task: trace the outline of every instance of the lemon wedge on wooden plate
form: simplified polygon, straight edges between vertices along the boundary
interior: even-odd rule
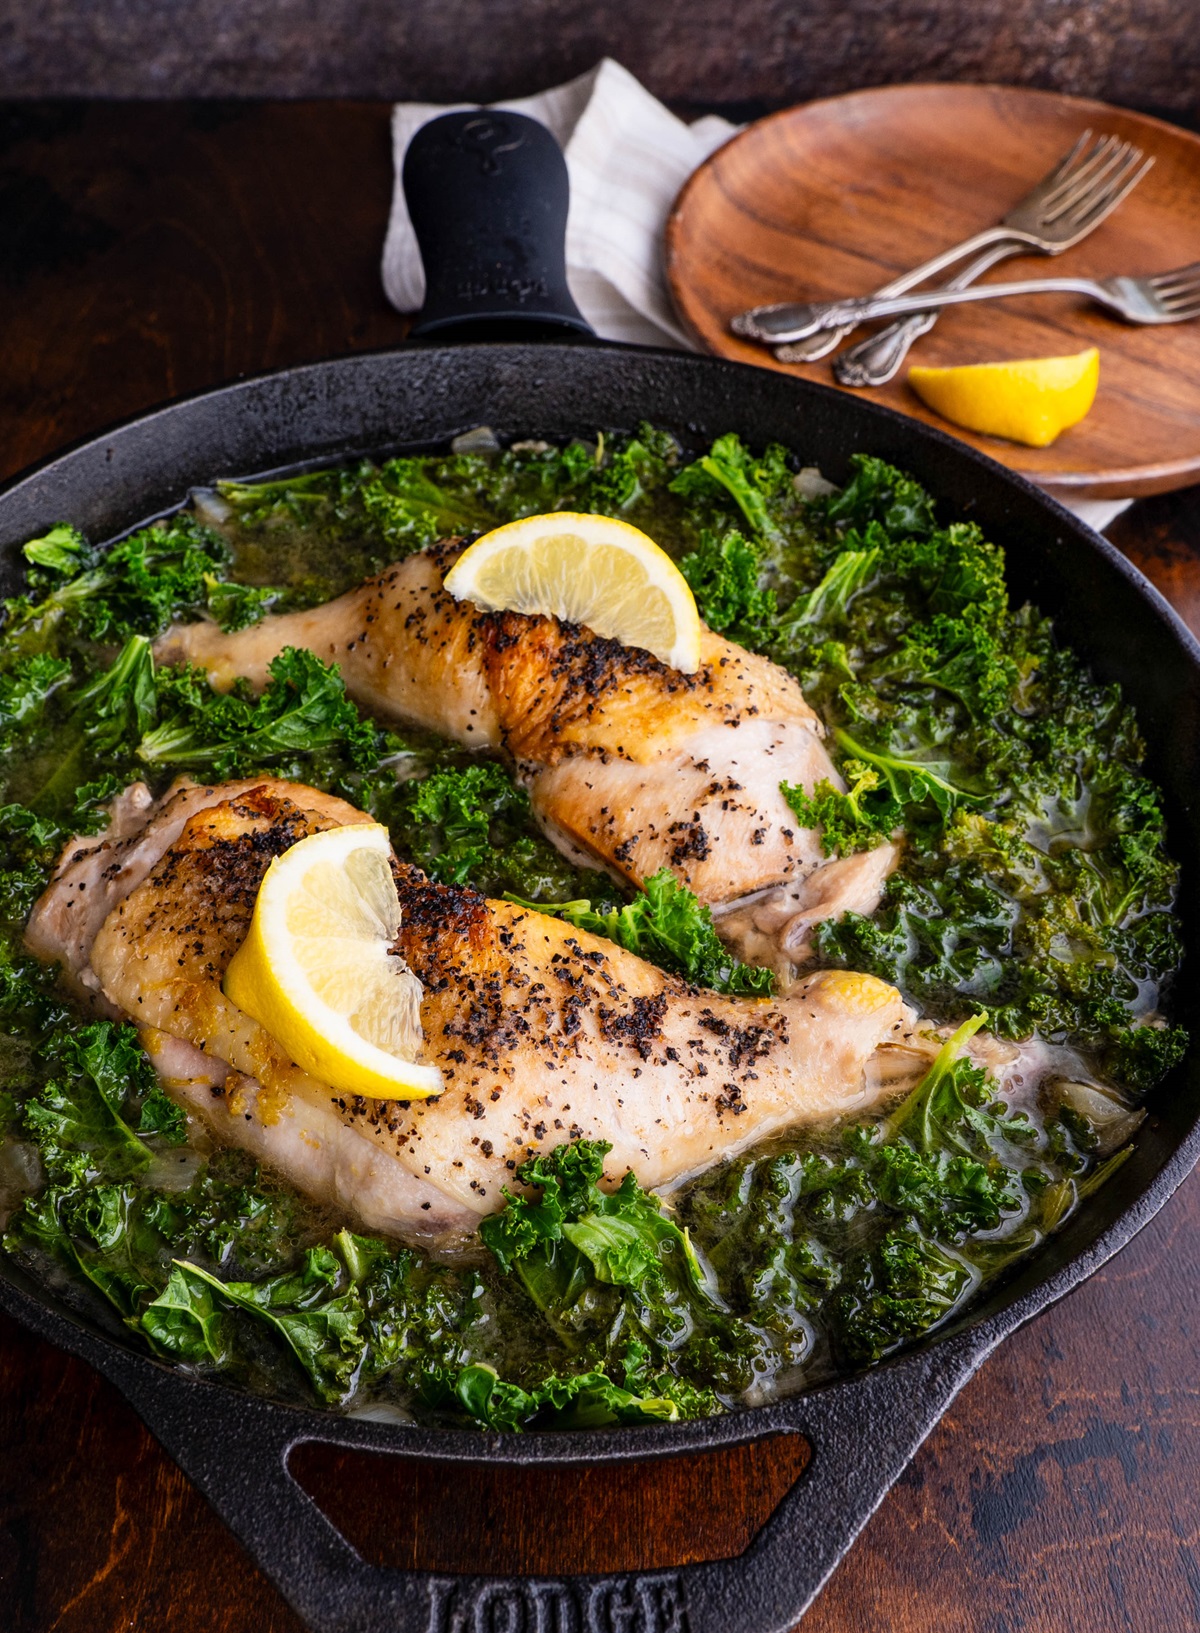
[[[926,404],[949,421],[964,428],[1036,447],[1050,446],[1061,432],[1082,421],[1094,402],[1099,380],[1099,351],[1093,348],[1068,356],[938,368],[913,366],[907,381]]]
[[[692,591],[671,558],[644,533],[626,522],[600,515],[558,512],[520,519],[487,533],[466,549],[446,577],[445,588],[458,600],[468,600],[486,610],[549,615],[588,626],[596,634],[647,650],[673,668],[689,674],[699,668],[701,624]]]
[[[334,1089],[371,1098],[422,1099],[442,1092],[442,1075],[436,1067],[422,1063],[421,982],[392,949],[399,928],[400,908],[390,864],[390,842],[385,826],[358,824],[311,834],[272,861],[260,887],[247,937],[229,964],[222,987],[227,997],[266,1029],[301,1068]]]

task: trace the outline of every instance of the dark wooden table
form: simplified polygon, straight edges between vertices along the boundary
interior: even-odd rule
[[[399,341],[404,325],[383,301],[377,270],[391,180],[385,107],[339,103],[253,106],[105,105],[0,107],[0,477],[137,409],[244,373]],[[1154,1223],[1106,1270],[1006,1344],[958,1398],[805,1621],[805,1633],[1062,1633],[1177,1633],[1200,1627],[1200,1246],[1200,1180],[1193,1177]],[[0,1630],[24,1633],[298,1633],[299,1622],[114,1391],[80,1364],[0,1320]],[[584,1470],[494,1479],[415,1466],[370,1500],[406,1563],[444,1569],[477,1565],[599,1570],[634,1563],[641,1536],[659,1561],[725,1557],[744,1548],[796,1471],[781,1445],[635,1469],[615,1487]],[[1200,633],[1200,489],[1138,504],[1111,531]],[[334,1510],[356,1504],[355,1476],[335,1467],[311,1471]]]

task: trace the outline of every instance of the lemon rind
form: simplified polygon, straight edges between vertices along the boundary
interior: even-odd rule
[[[516,610],[565,617],[562,607],[542,605],[515,608],[497,601],[482,589],[480,581],[487,566],[502,551],[532,543],[549,532],[578,534],[586,544],[605,545],[623,550],[644,569],[652,586],[664,594],[674,617],[676,639],[670,649],[648,647],[659,660],[684,673],[694,673],[700,666],[701,623],[691,588],[671,558],[644,532],[617,518],[577,512],[552,512],[507,523],[482,536],[464,551],[445,578],[443,587],[457,600],[469,600],[486,611]],[[596,628],[597,633],[617,639],[625,638],[617,630]],[[624,644],[643,645],[635,639],[626,639]]]
[[[229,999],[271,1033],[299,1067],[334,1090],[367,1098],[399,1100],[425,1099],[441,1093],[445,1085],[439,1067],[403,1060],[361,1036],[345,1017],[318,997],[292,950],[286,933],[269,940],[268,931],[277,914],[280,927],[285,916],[288,876],[312,866],[324,849],[341,858],[351,849],[370,847],[390,857],[390,842],[386,828],[377,824],[357,824],[308,836],[273,861],[261,886],[249,933],[227,969],[222,987]],[[352,846],[341,836],[354,835]]]

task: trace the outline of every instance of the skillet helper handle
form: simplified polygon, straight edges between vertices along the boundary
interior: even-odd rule
[[[364,1425],[342,1418],[316,1434],[289,1409],[212,1386],[194,1386],[182,1404],[176,1381],[166,1371],[142,1365],[103,1367],[314,1633],[789,1633],[939,1417],[995,1341],[968,1333],[836,1387],[768,1412],[775,1432],[801,1432],[812,1447],[811,1461],[744,1554],[728,1560],[607,1576],[509,1577],[479,1574],[453,1576],[370,1564],[346,1541],[289,1473],[286,1460],[294,1445],[307,1439],[405,1455],[401,1436],[384,1448]],[[549,1434],[528,1450],[536,1460],[554,1449]],[[478,1436],[479,1459],[486,1461],[496,1437]],[[463,1479],[467,1469],[449,1462],[447,1480]],[[488,1538],[477,1538],[480,1564],[488,1558]],[[718,1438],[734,1444],[740,1424],[725,1420],[735,1433]],[[754,1434],[756,1413],[745,1417],[745,1434]],[[704,1500],[720,1504],[724,1494],[716,1488]],[[608,1457],[600,1434],[596,1462]]]
[[[537,336],[593,335],[568,289],[565,264],[565,240],[569,195],[568,171],[562,152],[549,130],[538,121],[515,113],[480,109],[443,115],[420,128],[411,140],[402,165],[403,186],[426,275],[426,300],[411,332],[414,337],[511,339]]]

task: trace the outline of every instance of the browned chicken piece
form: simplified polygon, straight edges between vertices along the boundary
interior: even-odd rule
[[[349,693],[366,712],[385,721],[420,725],[472,748],[500,750],[504,742],[484,667],[482,636],[488,620],[470,605],[457,602],[441,588],[443,576],[461,551],[454,542],[438,550],[413,555],[333,601],[304,611],[266,617],[255,625],[227,634],[210,621],[170,628],[155,645],[155,658],[161,662],[202,666],[215,690],[226,691],[241,677],[259,691],[267,684],[269,663],[287,646],[305,648],[340,669]]]
[[[143,782],[132,784],[109,805],[109,826],[100,834],[71,839],[65,847],[49,887],[35,905],[25,931],[26,944],[35,955],[47,961],[61,961],[70,989],[107,1014],[115,1012],[100,992],[89,962],[93,940],[111,909],[144,880],[195,813],[256,787],[275,793],[295,786],[269,778],[204,785],[180,776],[157,801]],[[307,789],[308,808],[329,827],[371,820],[348,803],[314,789]]]
[[[810,790],[823,778],[842,786],[823,742],[824,729],[792,677],[768,660],[704,630],[699,671],[685,676],[644,652],[549,618],[483,612],[446,594],[441,580],[461,548],[454,540],[401,562],[336,601],[227,635],[211,622],[175,628],[160,639],[155,653],[161,661],[199,664],[219,690],[241,676],[261,688],[271,659],[288,645],[304,646],[339,666],[350,694],[375,716],[427,726],[470,746],[508,753],[529,789],[535,813],[550,838],[574,860],[638,883],[667,866],[705,902],[719,908],[782,885],[795,886],[829,868],[817,831],[800,825],[779,790],[783,780]],[[796,924],[781,919],[774,927],[770,960],[788,980],[806,931],[827,899],[840,911],[871,912],[898,853],[881,845],[870,868],[843,870],[836,882],[805,892]],[[731,918],[727,938],[736,942],[742,919]]]
[[[866,1110],[913,1081],[933,1052],[897,991],[872,977],[830,971],[808,976],[780,1000],[735,999],[698,990],[613,945],[546,916],[428,881],[416,868],[395,866],[402,923],[397,948],[424,986],[421,1014],[427,1057],[442,1069],[446,1088],[437,1100],[410,1104],[341,1097],[300,1070],[266,1031],[222,995],[221,977],[248,928],[258,887],[271,860],[304,835],[340,821],[310,788],[277,784],[246,788],[194,812],[145,875],[110,911],[91,944],[90,969],[108,1003],[137,1022],[168,1086],[205,1119],[219,1139],[252,1149],[313,1195],[329,1200],[373,1229],[438,1236],[467,1229],[502,1202],[501,1188],[527,1156],[579,1136],[610,1141],[609,1180],[631,1171],[648,1187],[667,1188],[779,1130]],[[61,878],[38,906],[42,924],[53,924]]]

